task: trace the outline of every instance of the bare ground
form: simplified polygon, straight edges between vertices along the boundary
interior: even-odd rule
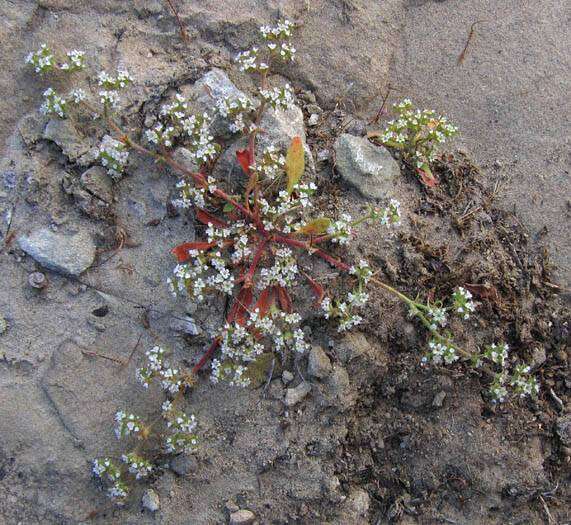
[[[221,523],[227,519],[226,500],[252,510],[262,523],[569,523],[569,448],[556,433],[556,423],[569,412],[568,283],[569,278],[568,199],[569,9],[563,1],[543,1],[540,9],[510,1],[492,6],[482,1],[303,2],[211,1],[185,3],[180,10],[192,40],[187,47],[179,41],[174,18],[161,2],[7,2],[3,7],[3,65],[0,136],[5,143],[2,174],[15,173],[16,186],[3,188],[0,205],[13,213],[11,230],[16,236],[38,225],[57,224],[61,230],[87,229],[96,238],[100,252],[94,266],[77,281],[48,273],[49,286],[39,293],[26,283],[36,265],[12,244],[1,251],[0,312],[9,324],[0,341],[0,513],[6,523],[81,523],[91,513],[99,523]],[[106,451],[119,452],[111,427],[112,414],[123,405],[151,412],[156,392],[142,395],[133,378],[144,348],[157,342],[171,347],[183,364],[199,357],[206,341],[176,331],[186,305],[173,303],[163,283],[172,264],[167,249],[195,234],[192,217],[167,217],[165,204],[174,180],[151,163],[140,161],[116,189],[115,217],[107,222],[85,217],[61,189],[62,177],[82,172],[56,146],[38,138],[33,119],[19,120],[36,110],[42,89],[22,66],[23,57],[42,42],[85,49],[99,67],[127,66],[137,80],[127,113],[129,125],[138,128],[147,113],[172,87],[187,86],[212,66],[229,68],[229,55],[253,42],[257,26],[276,17],[279,10],[301,21],[298,68],[284,73],[297,88],[314,91],[327,113],[307,140],[318,149],[330,146],[335,135],[355,117],[372,118],[390,84],[390,101],[405,95],[449,115],[463,132],[458,145],[471,154],[444,155],[437,169],[443,184],[429,192],[406,170],[393,192],[405,203],[407,222],[396,238],[384,240],[373,230],[364,231],[352,254],[367,256],[390,282],[413,294],[421,292],[445,296],[455,285],[470,283],[480,302],[480,319],[462,333],[468,346],[480,339],[505,337],[520,357],[535,360],[543,388],[540,401],[494,407],[482,396],[487,380],[459,365],[449,370],[424,370],[419,365],[426,338],[397,302],[378,291],[362,331],[341,340],[323,320],[309,316],[313,339],[325,347],[335,366],[328,380],[313,381],[311,395],[295,409],[285,410],[283,382],[275,378],[267,390],[238,391],[201,382],[186,401],[200,422],[201,445],[196,466],[187,479],[167,470],[152,482],[162,501],[156,516],[141,512],[137,497],[125,510],[111,511],[89,472],[89,459]],[[320,165],[321,204],[333,213],[360,208],[364,202],[334,176],[331,164]],[[90,351],[124,359],[134,354],[126,366],[94,356]],[[473,21],[477,24],[461,64],[457,63]],[[217,322],[223,312],[214,305],[204,322]],[[248,79],[233,76],[238,85],[248,88]],[[301,380],[294,363],[284,364],[290,370]]]

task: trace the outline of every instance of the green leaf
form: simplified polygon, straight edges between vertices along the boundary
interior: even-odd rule
[[[305,169],[305,164],[303,144],[300,137],[296,136],[292,140],[291,144],[287,152],[285,166],[287,177],[287,190],[289,194],[291,194],[296,184],[300,181]]]
[[[324,234],[327,230],[331,223],[331,219],[326,217],[320,217],[322,218],[317,218],[311,221],[297,231],[304,234],[309,235],[317,235]]]
[[[234,205],[230,203],[226,203],[223,208],[223,212],[225,213],[229,213],[235,210],[235,206]]]

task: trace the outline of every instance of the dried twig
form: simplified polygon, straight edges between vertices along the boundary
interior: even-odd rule
[[[174,15],[176,19],[180,29],[180,34],[181,38],[185,43],[189,43],[189,38],[185,28],[175,7],[172,1],[173,0],[166,0],[166,2],[170,8]]]
[[[466,54],[468,48],[470,43],[474,36],[475,32],[475,26],[481,23],[489,21],[487,20],[479,20],[477,21],[476,21],[471,25],[467,40],[465,45],[461,53],[458,58],[458,65],[462,64],[464,61]]]

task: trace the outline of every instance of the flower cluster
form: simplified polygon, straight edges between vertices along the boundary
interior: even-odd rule
[[[221,351],[220,359],[214,359],[212,363],[211,379],[212,383],[227,382],[232,386],[240,386],[244,387],[250,385],[250,378],[248,374],[248,366],[252,363],[267,350],[285,356],[286,351],[292,351],[299,354],[305,353],[309,347],[303,331],[300,327],[301,317],[298,313],[289,313],[273,308],[262,316],[259,309],[255,309],[244,322],[226,323],[219,335],[221,342],[220,347]]]
[[[154,379],[157,378],[161,386],[166,393],[173,395],[177,394],[181,389],[186,384],[179,370],[171,366],[166,360],[166,352],[162,347],[156,346],[145,352],[147,360],[147,366],[137,369],[136,376],[139,382],[147,389]]]
[[[42,44],[37,52],[32,52],[28,55],[26,59],[26,63],[31,65],[34,69],[36,73],[40,73],[42,74],[52,70],[55,64],[55,60],[53,55],[50,49],[46,44]]]
[[[260,90],[260,95],[267,104],[274,109],[287,110],[295,103],[293,92],[289,84],[284,85],[286,86],[280,88],[278,87]]]
[[[82,71],[85,67],[85,52],[73,49],[73,50],[66,53],[67,61],[63,63],[59,66],[60,69],[71,72]]]
[[[137,480],[147,477],[153,470],[153,466],[150,461],[133,452],[126,454],[122,455],[121,459],[128,467],[129,473],[134,475]]]
[[[102,88],[99,93],[101,103],[107,108],[117,108],[120,98],[117,92],[132,83],[133,79],[127,71],[123,70],[119,70],[116,77],[111,76],[103,70],[97,76],[98,85]]]
[[[431,361],[435,364],[440,364],[444,362],[446,364],[451,364],[459,359],[455,348],[451,345],[443,341],[433,339],[429,341],[429,352],[423,357],[422,362],[424,363]]]
[[[220,116],[231,121],[229,127],[230,133],[238,133],[242,132],[248,128],[245,119],[251,116],[256,108],[256,104],[252,100],[247,97],[241,95],[237,98],[229,97],[221,98],[216,101],[216,109]]]
[[[125,145],[121,142],[114,139],[107,134],[103,139],[99,149],[99,159],[102,165],[107,168],[108,173],[114,178],[118,178],[122,175],[127,164],[129,153]]]
[[[446,118],[438,115],[432,110],[415,110],[412,103],[408,98],[393,106],[397,114],[397,118],[388,122],[388,126],[379,139],[386,145],[403,151],[408,160],[414,161],[414,167],[424,171],[430,172],[430,162],[434,159],[435,149],[437,145],[444,143],[446,139],[457,133],[457,128],[448,122]]]
[[[184,131],[190,139],[190,145],[189,149],[199,165],[205,164],[214,159],[220,151],[220,145],[214,142],[214,138],[210,132],[211,119],[206,112],[201,115],[192,115],[181,122]]]
[[[299,272],[292,250],[288,248],[281,248],[276,251],[273,266],[269,268],[261,268],[260,275],[259,288],[263,289],[273,285],[279,285],[283,287],[292,287]]]
[[[98,459],[93,460],[92,471],[94,475],[102,479],[107,479],[111,484],[107,491],[109,497],[115,501],[119,505],[123,504],[128,494],[128,488],[126,484],[122,479],[121,469],[109,458],[104,458],[100,460]]]
[[[465,320],[469,319],[470,315],[475,311],[475,304],[472,300],[472,295],[469,291],[462,287],[458,287],[454,292],[452,296],[453,304],[453,309],[459,316]]]
[[[264,54],[258,47],[254,47],[249,50],[240,52],[236,57],[240,70],[246,72],[266,72],[269,70],[271,59],[278,58],[286,62],[294,60],[296,50],[289,40],[293,32],[294,24],[288,20],[281,20],[274,26],[260,26],[260,32],[262,37],[266,42],[265,46],[268,51]]]
[[[189,416],[181,412],[174,412],[171,407],[163,414],[167,422],[167,427],[171,433],[165,440],[165,449],[166,453],[190,453],[195,451],[198,444],[198,438],[194,431],[197,425],[196,420],[194,415]]]
[[[117,438],[121,438],[131,436],[139,436],[143,428],[142,419],[132,413],[128,414],[122,411],[118,411],[115,415],[115,420],[116,424],[115,431]]]
[[[172,147],[173,143],[173,139],[176,132],[174,126],[166,126],[161,123],[157,123],[153,129],[146,130],[145,134],[148,141],[153,144],[160,145],[167,147]]]
[[[352,216],[346,213],[343,213],[338,220],[331,223],[327,229],[327,234],[331,236],[331,241],[342,245],[348,243],[351,237],[352,229]]]
[[[338,328],[338,332],[343,332],[348,330],[361,323],[363,319],[361,316],[355,313],[355,309],[364,307],[367,303],[369,299],[369,294],[364,291],[365,287],[373,274],[368,263],[364,260],[360,260],[357,265],[351,267],[349,271],[351,275],[357,276],[357,284],[355,288],[347,294],[347,298],[345,301],[339,300],[332,300],[326,296],[321,303],[321,308],[326,319],[337,318],[339,323]]]
[[[272,145],[265,148],[261,155],[261,157],[252,169],[257,173],[260,179],[264,179],[270,181],[272,181],[282,174],[286,160],[284,155],[278,151],[276,147]]]
[[[50,86],[43,94],[44,98],[44,102],[40,108],[41,113],[48,115],[55,115],[61,118],[64,118],[66,114],[66,109],[67,103],[65,99],[57,94]]]

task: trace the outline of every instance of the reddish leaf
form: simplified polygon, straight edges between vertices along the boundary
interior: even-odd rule
[[[280,285],[276,285],[275,288],[280,306],[283,311],[287,313],[292,313],[292,301],[286,289]]]
[[[206,250],[212,247],[217,243],[214,242],[187,242],[173,248],[171,251],[175,256],[179,262],[186,262],[189,258],[188,252],[191,250],[197,250],[201,251]]]
[[[250,172],[250,167],[253,163],[253,159],[250,151],[247,147],[247,149],[239,150],[236,153],[237,158],[245,174],[249,176]]]
[[[500,297],[498,291],[495,286],[484,284],[465,284],[465,288],[469,290],[474,296],[484,299],[488,299],[494,303],[499,303]]]
[[[201,222],[207,226],[210,222],[214,225],[219,228],[226,228],[227,226],[226,222],[225,222],[204,209],[196,208],[196,218]]]
[[[241,325],[245,324],[247,314],[248,314],[250,305],[252,304],[253,298],[252,288],[249,286],[241,289],[227,317],[228,323],[236,322]]]
[[[324,288],[311,277],[307,274],[304,273],[304,274],[310,285],[313,291],[316,298],[316,305],[320,305],[325,295]]]
[[[265,288],[261,293],[257,301],[254,306],[254,310],[259,309],[260,317],[264,317],[267,313],[271,307],[275,299],[275,297],[272,288]]]
[[[419,175],[421,180],[424,185],[428,187],[432,187],[436,186],[439,182],[437,178],[431,172],[417,168],[416,170]]]

